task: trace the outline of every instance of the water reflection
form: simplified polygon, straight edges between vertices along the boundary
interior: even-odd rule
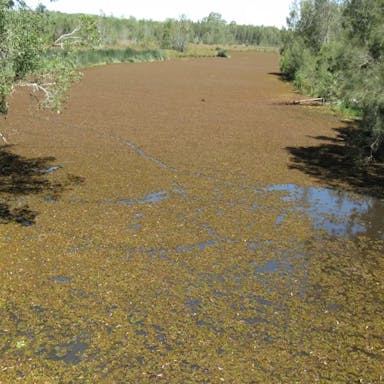
[[[48,360],[57,361],[62,361],[69,365],[76,365],[82,362],[85,352],[89,348],[89,344],[82,341],[78,339],[76,341],[65,344],[61,344],[54,347],[50,353],[48,353],[47,358]]]
[[[62,283],[70,282],[72,279],[70,277],[62,276],[55,276],[51,278],[52,281]]]
[[[169,195],[167,191],[158,191],[160,192],[155,192],[147,194],[144,198],[138,199],[126,199],[120,200],[116,203],[125,205],[142,204],[146,204],[159,202],[165,200],[169,199]]]
[[[369,234],[375,238],[382,238],[383,221],[384,213],[384,203],[381,201],[372,197],[364,196],[360,196],[356,197],[351,194],[326,188],[310,187],[301,187],[294,184],[278,184],[267,187],[265,190],[271,192],[281,192],[285,195],[282,198],[283,201],[294,203],[294,209],[304,211],[313,221],[314,229],[323,229],[327,231],[329,235],[353,237],[359,234]],[[282,219],[278,220],[281,225]]]

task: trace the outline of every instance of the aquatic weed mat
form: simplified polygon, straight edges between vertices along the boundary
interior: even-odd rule
[[[332,117],[274,104],[275,99],[290,99],[291,88],[269,73],[276,71],[278,57],[274,54],[238,54],[229,60],[205,59],[136,65],[118,65],[87,70],[83,82],[75,85],[67,110],[61,115],[37,112],[22,93],[16,96],[5,130],[15,146],[4,149],[2,158],[7,167],[1,176],[6,188],[1,189],[0,270],[1,278],[0,325],[1,381],[33,383],[190,382],[268,383],[295,382],[380,382],[383,362],[383,262],[382,203],[379,199],[334,190],[289,167],[289,157],[284,147],[310,145],[317,141],[309,136],[330,135],[338,122]]]

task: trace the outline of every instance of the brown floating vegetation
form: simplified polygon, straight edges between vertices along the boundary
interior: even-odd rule
[[[24,93],[18,94],[2,131],[17,146],[2,148],[2,157],[0,203],[7,207],[0,211],[0,285],[0,383],[98,383],[209,382],[248,383],[380,382],[382,373],[383,285],[383,205],[378,192],[368,198],[352,179],[339,174],[304,172],[306,157],[284,148],[309,148],[328,144],[342,145],[334,129],[342,124],[332,115],[321,110],[273,105],[270,101],[292,97],[290,86],[267,74],[279,66],[276,53],[235,53],[230,60],[204,59],[90,68],[73,90],[67,110],[60,115],[32,110]],[[32,225],[23,227],[14,219],[5,219],[9,212],[16,217],[17,209],[28,207],[35,214]],[[315,158],[309,158],[307,166],[314,171]]]

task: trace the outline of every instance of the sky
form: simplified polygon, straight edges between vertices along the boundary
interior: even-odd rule
[[[194,21],[200,20],[211,12],[215,12],[220,13],[227,22],[235,21],[239,24],[266,25],[280,27],[285,25],[285,20],[289,13],[289,6],[293,0],[197,0],[128,0],[130,1],[119,0],[58,0],[54,2],[47,0],[26,0],[27,4],[34,8],[38,3],[42,3],[50,10],[54,10],[69,13],[80,13],[99,14],[103,13],[117,17],[128,17],[133,16],[139,19],[149,19],[162,21],[168,18],[178,18],[183,14]]]

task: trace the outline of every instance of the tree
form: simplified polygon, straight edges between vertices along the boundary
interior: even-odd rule
[[[203,36],[203,42],[207,44],[221,44],[225,43],[226,37],[226,22],[219,13],[211,12],[207,17],[203,18],[202,22],[204,26],[205,32]]]
[[[369,160],[384,158],[384,99],[383,95],[384,83],[384,0],[302,0],[294,4],[288,22],[288,31],[285,32],[281,63],[282,72],[303,91],[314,96],[327,98],[359,111],[361,119],[359,124],[361,140],[354,140],[359,143],[361,156]]]
[[[90,17],[82,17],[78,26],[71,32],[52,41],[49,31],[49,14],[41,7],[34,11],[27,6],[24,1],[20,0],[11,1],[7,0],[0,0],[0,113],[6,114],[8,110],[8,97],[18,87],[29,87],[40,96],[40,100],[43,105],[58,110],[65,96],[72,81],[78,77],[78,73],[72,60],[70,54],[59,58],[52,49],[55,44],[67,49],[84,43],[88,44],[97,38],[96,22]]]
[[[187,19],[185,15],[182,15],[179,20],[167,19],[163,25],[162,35],[161,42],[161,48],[169,49],[173,49],[178,51],[183,52],[187,50],[190,39],[191,29],[191,21]]]
[[[186,17],[185,15],[182,15],[178,21],[177,24],[177,28],[175,32],[176,32],[173,40],[173,48],[178,51],[183,52],[187,50],[189,42],[190,37],[191,23]]]
[[[47,11],[47,10],[46,6],[40,3],[39,3],[36,8],[35,11],[38,12],[43,12]]]

